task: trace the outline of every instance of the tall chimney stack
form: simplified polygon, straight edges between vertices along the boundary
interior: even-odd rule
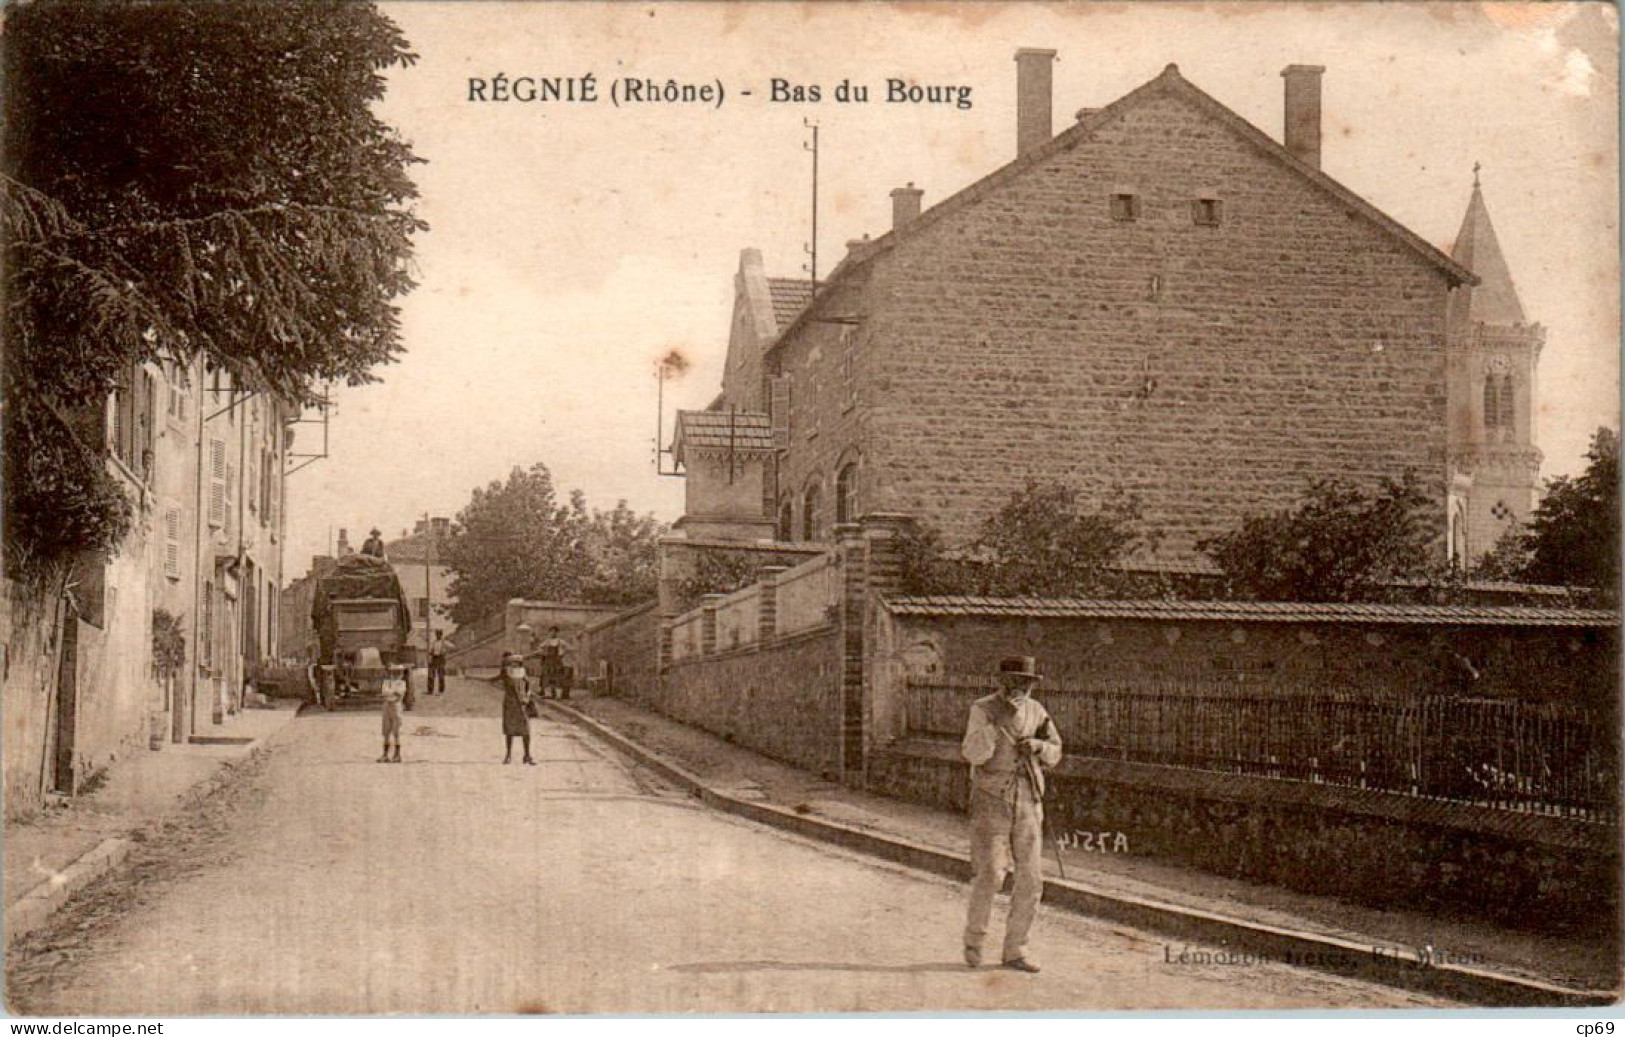
[[[1296,157],[1313,168],[1319,169],[1321,164],[1321,77],[1325,70],[1324,66],[1298,65],[1294,63],[1280,73],[1285,80],[1284,97],[1284,146]]]
[[[893,189],[890,193],[893,209],[892,230],[897,230],[918,217],[921,211],[921,202],[923,190],[915,187],[910,181],[906,187]]]
[[[1017,67],[1017,152],[1019,157],[1048,142],[1052,136],[1052,97],[1053,65],[1057,52],[1052,49],[1020,48],[1015,55]]]

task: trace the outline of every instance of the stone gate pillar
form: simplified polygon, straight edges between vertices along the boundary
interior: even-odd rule
[[[848,786],[861,786],[864,780],[863,753],[863,622],[866,604],[867,566],[867,545],[861,525],[852,522],[834,525],[833,532],[840,569],[841,602],[838,612],[839,633],[837,641],[840,659],[839,719],[839,756],[841,779]]]

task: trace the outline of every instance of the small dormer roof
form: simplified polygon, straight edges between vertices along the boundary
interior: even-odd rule
[[[769,416],[758,412],[712,410],[697,411],[678,411],[671,453],[676,462],[686,464],[699,457],[771,455],[776,448]]]

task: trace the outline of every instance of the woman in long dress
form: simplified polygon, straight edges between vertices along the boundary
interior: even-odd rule
[[[529,691],[522,661],[511,653],[505,653],[503,659],[503,670],[500,680],[504,691],[503,706],[503,730],[506,748],[503,764],[511,763],[513,741],[517,737],[523,740],[523,763],[532,765],[536,763],[531,754],[530,728],[527,710]]]

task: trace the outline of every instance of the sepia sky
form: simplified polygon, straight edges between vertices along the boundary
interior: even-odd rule
[[[914,181],[928,207],[1012,159],[1015,146],[1013,51],[1023,46],[1055,48],[1055,132],[1080,108],[1104,106],[1176,62],[1187,79],[1279,140],[1284,66],[1323,64],[1323,170],[1426,239],[1448,251],[1468,202],[1474,161],[1481,162],[1484,194],[1527,315],[1549,328],[1536,399],[1544,476],[1575,472],[1596,425],[1618,426],[1617,19],[1609,4],[1348,3],[1078,4],[600,4],[404,2],[384,4],[422,59],[394,73],[381,112],[428,162],[414,171],[429,232],[418,239],[419,288],[402,304],[407,355],[374,386],[338,391],[327,458],[289,478],[289,579],[344,526],[356,545],[373,524],[393,538],[425,512],[455,516],[475,487],[542,460],[563,489],[580,488],[596,508],[622,500],[669,522],[681,513],[682,481],[655,475],[656,358],[676,347],[694,362],[686,376],[666,385],[666,429],[674,407],[701,407],[719,391],[739,250],[760,247],[770,276],[806,276],[811,167],[804,118],[820,122],[819,271],[828,274],[852,238],[889,229],[891,189]],[[599,103],[468,103],[468,77],[596,75]],[[724,105],[610,105],[609,81],[623,75],[725,86]],[[886,78],[971,87],[972,106],[885,104]],[[767,95],[771,76],[824,87],[823,104],[771,104]],[[835,104],[828,95],[843,78],[872,87],[870,104]],[[297,451],[320,444],[319,427],[300,425]]]

